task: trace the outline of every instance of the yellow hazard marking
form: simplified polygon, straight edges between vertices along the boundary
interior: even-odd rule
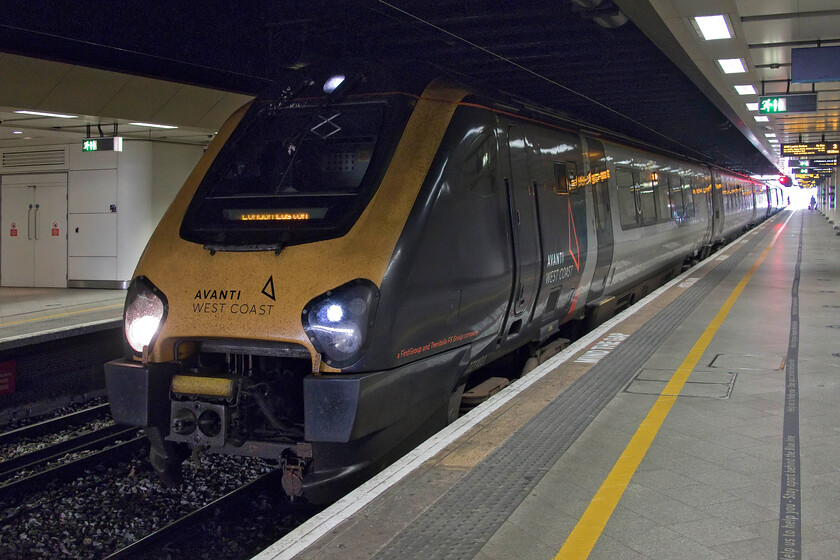
[[[555,557],[555,560],[584,560],[589,556],[631,479],[654,439],[686,381],[754,273],[766,257],[785,227],[787,221],[778,230],[771,242],[729,296],[676,371],[626,447],[578,522]]]
[[[125,305],[122,303],[103,307],[87,309],[76,311],[68,312],[47,316],[28,319],[5,323],[0,323],[0,327],[2,327],[20,324],[59,318],[79,314],[105,310],[117,308],[121,308]]]

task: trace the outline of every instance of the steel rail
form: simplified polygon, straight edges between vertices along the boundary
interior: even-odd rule
[[[0,433],[0,445],[6,445],[19,441],[24,438],[36,437],[47,433],[59,431],[70,425],[86,422],[97,418],[109,412],[109,404],[105,403],[62,416],[36,423],[6,432]]]

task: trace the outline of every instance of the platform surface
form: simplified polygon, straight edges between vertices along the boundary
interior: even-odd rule
[[[259,555],[259,559],[463,558],[496,559],[695,559],[840,558],[840,308],[840,240],[824,215],[802,210],[782,212],[579,341],[444,430],[409,455]]]
[[[122,320],[122,313],[126,290],[114,290],[70,288],[25,288],[1,287],[0,292],[0,350],[47,341],[58,338],[119,326]]]

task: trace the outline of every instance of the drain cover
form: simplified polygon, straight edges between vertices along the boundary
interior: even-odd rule
[[[784,357],[779,355],[745,355],[717,354],[708,367],[717,368],[721,368],[729,370],[776,370],[780,371],[784,369]]]
[[[721,372],[699,371],[694,370],[691,374],[688,381],[684,384],[679,394],[673,396],[726,399],[730,396],[737,374],[733,372]],[[657,395],[668,394],[663,392],[674,373],[674,370],[648,369],[642,369],[624,390],[625,393]]]

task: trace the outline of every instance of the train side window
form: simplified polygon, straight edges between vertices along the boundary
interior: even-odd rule
[[[620,222],[623,229],[629,229],[637,226],[637,208],[635,187],[633,179],[633,172],[629,169],[616,167],[616,181],[618,198]]]
[[[688,176],[681,176],[682,190],[684,209],[684,215],[687,220],[694,217],[695,213],[691,182],[691,178]]]
[[[565,163],[566,167],[567,183],[570,191],[575,191],[578,187],[578,181],[576,169],[576,163],[571,161]]]
[[[640,206],[643,223],[645,225],[655,224],[657,220],[656,209],[656,202],[654,196],[654,186],[652,174],[648,172],[641,172],[640,177],[639,192]]]
[[[671,220],[670,207],[671,203],[670,200],[667,175],[664,173],[657,173],[655,176],[656,183],[655,194],[656,200],[658,221],[661,223],[666,222]]]
[[[674,220],[680,223],[684,221],[684,205],[680,177],[675,174],[669,174],[669,191],[672,204],[671,211]]]
[[[554,189],[557,194],[569,194],[570,189],[569,182],[569,177],[566,164],[554,161],[555,184]]]

